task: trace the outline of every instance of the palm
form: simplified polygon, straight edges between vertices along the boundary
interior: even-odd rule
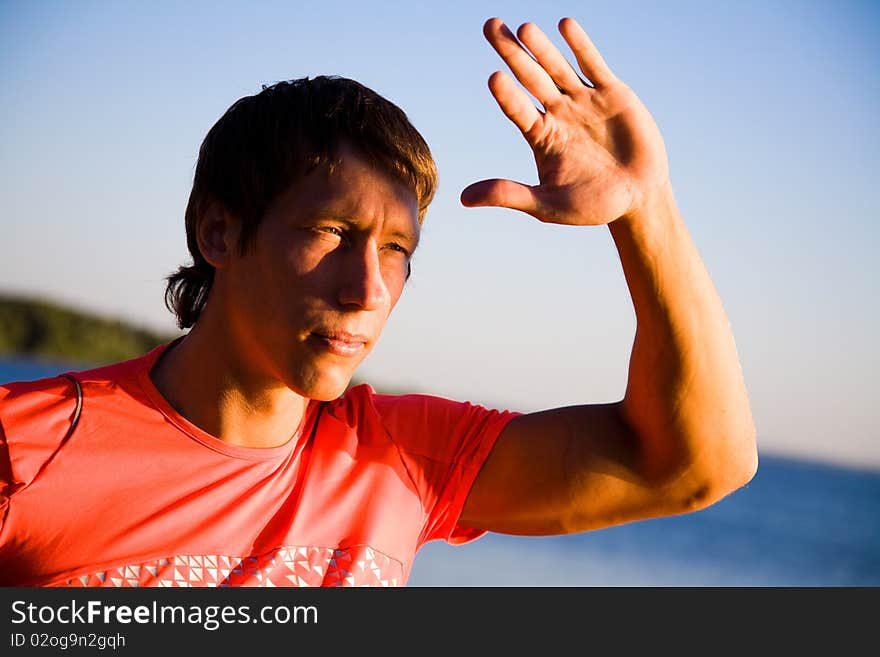
[[[492,19],[484,26],[486,37],[507,63],[518,79],[543,105],[544,112],[539,111],[520,87],[507,75],[498,72],[490,78],[490,88],[504,113],[519,127],[534,153],[539,179],[539,185],[529,186],[507,180],[485,180],[469,186],[462,194],[462,201],[468,206],[493,205],[521,210],[547,222],[578,225],[596,225],[609,223],[635,209],[645,196],[668,181],[668,171],[662,138],[651,116],[633,92],[612,74],[581,28],[569,18],[560,22],[560,30],[576,56],[581,69],[594,86],[586,85],[542,32],[532,24],[520,27],[519,38],[535,56],[529,55],[499,19]]]

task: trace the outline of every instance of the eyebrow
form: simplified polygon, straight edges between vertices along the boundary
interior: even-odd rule
[[[413,250],[418,247],[419,243],[420,235],[395,230],[390,233],[391,237],[407,242],[411,245]]]

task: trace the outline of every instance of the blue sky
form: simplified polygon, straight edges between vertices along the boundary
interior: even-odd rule
[[[482,22],[495,14],[513,25],[532,19],[561,44],[554,25],[562,15],[579,19],[614,70],[641,96],[664,132],[678,204],[727,308],[742,360],[763,450],[880,468],[877,412],[878,318],[876,261],[880,78],[880,6],[871,3],[751,2],[473,2],[435,4],[406,2],[0,3],[0,289],[44,295],[159,328],[174,328],[162,301],[163,277],[186,259],[183,216],[199,143],[208,129],[234,100],[276,80],[333,73],[358,79],[402,106],[433,148],[440,172],[439,194],[427,217],[413,277],[380,343],[359,374],[381,387],[407,388],[523,410],[618,399],[623,392],[635,318],[608,230],[545,226],[511,210],[462,208],[459,191],[473,180],[499,176],[534,182],[532,157],[515,128],[501,115],[486,88],[487,77],[504,66],[481,36]]]

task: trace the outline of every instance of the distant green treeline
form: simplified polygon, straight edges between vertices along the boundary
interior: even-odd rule
[[[21,296],[14,296],[0,293],[0,355],[21,355],[72,362],[102,364],[128,359],[142,354],[156,346],[175,338],[176,334],[163,334],[138,327],[119,320],[100,317],[44,300]]]

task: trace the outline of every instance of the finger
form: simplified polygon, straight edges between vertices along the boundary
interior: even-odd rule
[[[597,87],[610,83],[616,79],[614,75],[595,46],[582,28],[573,18],[563,18],[559,24],[559,31],[571,48],[584,75]]]
[[[519,27],[517,34],[518,38],[535,57],[537,61],[549,75],[557,87],[567,92],[573,92],[586,86],[567,60],[552,43],[546,35],[533,23],[526,23]]]
[[[510,76],[499,71],[489,77],[489,89],[503,112],[526,136],[541,118],[541,114],[532,101],[526,94],[513,80]]]
[[[514,35],[499,18],[491,18],[484,24],[484,35],[491,45],[506,63],[515,76],[529,92],[543,104],[550,103],[560,95],[559,90],[549,75],[522,46]]]
[[[538,206],[537,199],[531,187],[507,179],[490,179],[471,184],[461,192],[461,203],[468,207],[482,207],[489,206],[509,208],[522,211],[533,215],[537,212]]]

